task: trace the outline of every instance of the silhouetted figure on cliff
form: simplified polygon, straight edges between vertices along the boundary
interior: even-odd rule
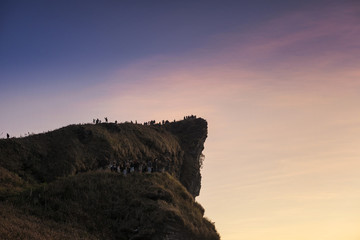
[[[134,173],[135,169],[135,165],[133,160],[131,160],[130,163],[130,173]]]
[[[134,160],[133,164],[134,166],[134,171],[137,172],[139,168],[140,164],[138,161],[139,160]]]
[[[117,170],[117,166],[115,161],[114,161],[110,168],[112,172],[116,172]]]
[[[7,132],[7,140],[8,138],[9,140],[10,136]]]
[[[119,172],[123,174],[124,174],[123,171],[125,167],[124,163],[122,162],[120,162],[119,167]],[[126,174],[125,173],[125,175],[126,175]]]
[[[108,118],[106,117],[104,118],[106,123],[108,123]]]
[[[158,160],[156,157],[153,162],[153,170],[154,172],[158,172]]]
[[[143,162],[141,161],[137,164],[139,165],[138,168],[138,172],[141,173],[143,172]]]
[[[189,119],[196,119],[196,115],[190,115],[188,116],[184,116],[184,120]]]
[[[153,161],[149,160],[147,166],[147,172],[150,173],[152,172],[152,162]]]
[[[123,164],[124,168],[123,169],[123,175],[126,176],[129,168],[129,165],[127,161],[126,160]]]

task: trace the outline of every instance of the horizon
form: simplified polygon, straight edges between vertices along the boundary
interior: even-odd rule
[[[205,1],[108,1],[104,2],[79,0],[73,1],[5,1],[0,2],[0,133],[18,137],[29,132],[40,133],[75,123],[91,123],[92,119],[108,117],[109,121],[177,120],[192,114],[203,117],[208,123],[208,137],[205,143],[201,193],[197,200],[205,209],[205,215],[214,223],[223,240],[258,240],[266,238],[281,240],[306,240],[310,239],[333,240],[358,240],[360,236],[360,148],[360,70],[360,2],[352,0],[340,1],[325,0],[305,1]]]

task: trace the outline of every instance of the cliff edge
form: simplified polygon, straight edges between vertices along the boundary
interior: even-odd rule
[[[146,125],[130,123],[117,124],[113,123],[71,125],[51,132],[24,137],[0,140],[0,208],[2,213],[0,220],[5,223],[0,228],[0,239],[62,239],[66,238],[77,239],[182,239],[220,239],[213,224],[204,217],[204,209],[193,198],[199,195],[201,186],[201,175],[202,153],[207,135],[207,123],[204,119],[192,117],[177,122],[158,124],[152,122]],[[151,162],[153,173],[136,172],[123,175],[121,171],[110,172],[109,165],[124,166],[127,161],[135,161],[141,166]]]

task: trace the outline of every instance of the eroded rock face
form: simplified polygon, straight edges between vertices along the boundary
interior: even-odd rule
[[[207,122],[203,119],[197,118],[195,119],[189,119],[172,124],[169,129],[172,133],[178,137],[181,148],[184,152],[179,179],[182,184],[186,187],[191,194],[195,197],[199,195],[201,187],[201,175],[200,170],[201,166],[200,159],[202,152],[204,148],[204,144],[207,137]]]

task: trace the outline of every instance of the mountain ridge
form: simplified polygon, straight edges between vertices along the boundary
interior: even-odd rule
[[[111,123],[91,124],[71,125],[46,133],[26,137],[0,140],[0,165],[8,170],[17,174],[26,181],[35,182],[50,182],[59,177],[70,176],[80,172],[92,171],[109,166],[114,161],[119,162],[131,159],[137,159],[144,162],[158,158],[160,163],[170,169],[165,170],[177,177],[194,197],[199,195],[201,185],[200,158],[207,135],[207,122],[200,117],[171,123],[163,124],[145,125],[130,123],[117,124]]]
[[[47,133],[20,138],[0,140],[0,202],[6,213],[10,213],[10,219],[15,219],[15,215],[24,214],[24,219],[35,218],[45,222],[54,221],[62,229],[73,229],[78,239],[214,239],[220,239],[213,224],[204,217],[204,209],[194,199],[199,195],[201,186],[201,175],[202,153],[207,135],[207,121],[201,118],[191,117],[177,122],[158,124],[153,123],[144,125],[133,123],[125,123],[121,124],[109,123],[70,125]],[[119,163],[131,159],[145,162],[154,160],[164,171],[157,169],[156,173],[147,174],[136,172],[125,176],[121,173],[110,172],[107,167],[114,162]],[[4,229],[0,229],[0,234],[9,238],[11,234]],[[53,239],[65,233],[58,233]]]

